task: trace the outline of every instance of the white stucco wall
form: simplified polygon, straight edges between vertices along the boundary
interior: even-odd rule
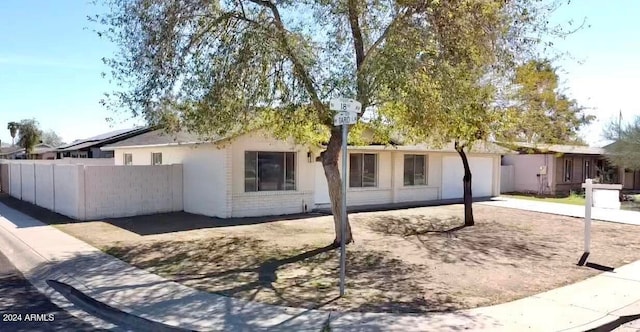
[[[206,144],[183,148],[182,155],[184,190],[184,211],[192,213],[224,218],[231,216],[230,208],[227,203],[227,191],[230,190],[228,183],[227,164],[225,163],[226,151],[212,144]]]
[[[132,165],[151,165],[152,153],[162,153],[162,164],[166,165],[182,163],[187,152],[194,148],[188,144],[183,146],[170,146],[150,148],[117,149],[114,152],[114,165],[124,165],[124,154],[128,153],[132,154]]]
[[[542,154],[524,154],[522,155],[508,155],[504,156],[502,161],[504,165],[512,165],[514,173],[514,182],[513,186],[515,191],[520,192],[538,192],[540,187],[540,179],[537,175],[540,171],[540,167],[547,164],[547,177],[546,184],[551,185],[554,173],[553,156]]]
[[[37,179],[36,183],[35,204],[50,210],[54,210],[54,172],[53,174],[54,164],[35,164],[35,178]]]
[[[124,154],[132,154],[132,165],[151,165],[151,159],[152,153],[162,153],[162,161],[164,165],[177,164],[182,164],[183,182],[183,203],[184,211],[191,213],[225,218],[231,215],[230,208],[227,203],[227,167],[225,160],[227,151],[223,147],[212,144],[200,144],[196,145],[187,145],[141,148],[115,149],[114,158],[116,165],[123,165],[124,159]]]

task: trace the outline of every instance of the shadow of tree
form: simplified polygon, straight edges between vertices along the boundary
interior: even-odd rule
[[[450,217],[442,218],[422,215],[406,216],[382,215],[368,218],[366,225],[369,229],[380,234],[401,236],[424,249],[421,253],[431,258],[440,260],[445,263],[453,263],[457,261],[481,265],[487,260],[498,261],[502,259],[506,261],[515,258],[529,262],[543,260],[550,257],[549,250],[550,246],[544,241],[531,241],[531,236],[524,234],[525,230],[519,227],[492,222],[481,222],[472,227],[465,227],[460,217]]]
[[[126,247],[110,247],[106,252],[132,264],[194,288],[219,294],[272,304],[306,308],[320,308],[331,310],[340,310],[386,312],[417,312],[448,311],[460,308],[464,305],[443,293],[432,292],[428,296],[416,280],[416,273],[425,274],[424,267],[404,262],[382,251],[367,251],[350,247],[347,256],[347,296],[338,299],[339,252],[332,245],[318,248],[288,249],[277,248],[255,239],[226,237],[209,241],[159,242]]]

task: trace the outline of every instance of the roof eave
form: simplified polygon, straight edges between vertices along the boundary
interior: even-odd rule
[[[120,149],[138,149],[143,148],[166,147],[172,147],[181,146],[196,145],[200,144],[217,143],[221,141],[219,140],[217,141],[205,141],[183,142],[166,143],[156,144],[137,145],[119,146],[108,146],[99,148],[103,151],[112,151]]]

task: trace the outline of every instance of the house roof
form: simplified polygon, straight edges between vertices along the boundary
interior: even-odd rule
[[[215,142],[225,138],[223,137],[214,137],[210,139],[203,139],[196,134],[185,131],[182,131],[174,133],[168,133],[161,129],[157,129],[138,135],[104,146],[101,150],[113,150],[116,148],[124,148],[152,146],[167,146],[189,144],[195,144],[209,142]]]
[[[212,142],[216,142],[224,139],[227,137],[214,137],[210,139],[201,139],[198,135],[184,131],[170,134],[161,129],[157,129],[111,144],[103,146],[101,150],[112,150],[126,148],[131,148],[185,145]],[[349,149],[356,150],[385,150],[392,149],[404,151],[422,151],[445,152],[456,152],[452,143],[440,148],[435,147],[424,144],[416,145],[378,145],[354,146],[349,146]],[[473,153],[500,154],[505,154],[514,153],[513,151],[493,143],[479,143],[474,145],[471,151]]]
[[[349,150],[389,150],[391,149],[400,151],[443,152],[448,152],[457,153],[453,142],[442,147],[436,147],[425,144],[407,145],[378,145],[356,146],[349,146]],[[470,153],[491,154],[513,154],[513,151],[494,143],[485,143],[479,142],[472,146]]]
[[[4,147],[0,148],[0,156],[10,155],[13,154],[23,151],[24,149],[19,146],[11,146],[9,147]]]
[[[5,156],[7,155],[18,154],[24,153],[25,149],[19,146],[15,146],[11,147],[8,147],[0,148],[0,155]],[[36,145],[35,144],[32,154],[41,154],[54,151],[57,150],[48,144],[41,143]]]
[[[604,148],[575,145],[547,144],[539,143],[541,144],[531,143],[517,142],[515,143],[500,143],[505,147],[524,153],[554,153],[573,154],[596,155],[601,155],[605,154]]]
[[[99,147],[108,144],[120,141],[152,130],[152,128],[146,127],[138,127],[134,128],[117,130],[84,139],[78,140],[66,145],[62,146],[57,149],[59,151],[72,151],[90,148],[95,146]]]

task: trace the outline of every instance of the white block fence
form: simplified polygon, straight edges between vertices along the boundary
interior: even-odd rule
[[[182,165],[132,166],[104,166],[49,163],[11,162],[0,164],[3,186],[2,190],[14,197],[78,220],[91,220],[103,218],[114,218],[177,211],[183,211],[183,200]]]

